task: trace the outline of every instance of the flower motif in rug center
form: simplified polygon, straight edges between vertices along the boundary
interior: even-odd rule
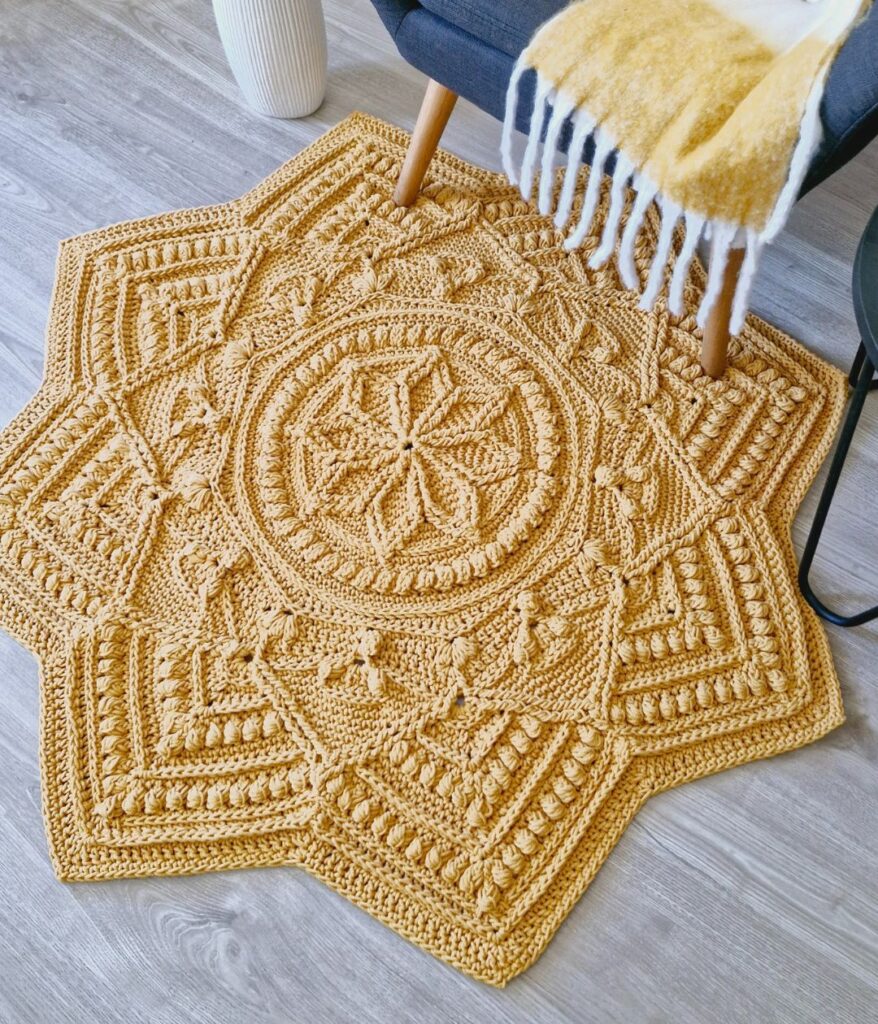
[[[303,432],[300,443],[309,450],[316,472],[309,503],[312,510],[325,509],[364,517],[370,541],[378,558],[384,561],[409,544],[425,526],[453,538],[480,541],[483,497],[479,491],[515,478],[522,464],[521,452],[504,437],[501,422],[509,403],[509,388],[468,388],[456,382],[439,349],[431,346],[400,366],[386,368],[350,359],[345,367],[337,405]]]

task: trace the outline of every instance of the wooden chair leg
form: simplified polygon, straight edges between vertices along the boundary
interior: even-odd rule
[[[430,79],[393,197],[398,206],[410,206],[418,195],[423,179],[457,99],[457,94],[435,81]]]
[[[719,378],[723,376],[727,367],[727,352],[730,335],[729,326],[731,311],[739,276],[745,253],[745,249],[730,249],[720,294],[708,318],[703,335],[701,358],[701,365],[706,373],[715,378]]]

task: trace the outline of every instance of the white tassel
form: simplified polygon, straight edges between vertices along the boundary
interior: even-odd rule
[[[736,226],[721,222],[709,222],[711,229],[711,244],[709,260],[709,270],[707,287],[698,311],[697,322],[699,327],[704,328],[708,317],[721,291],[725,269],[728,261],[728,253],[737,232]]]
[[[538,207],[541,214],[545,216],[551,212],[553,185],[554,180],[553,167],[557,146],[557,141],[564,123],[574,107],[574,102],[570,97],[557,93],[555,99],[553,110],[546,133],[541,170]]]
[[[633,205],[623,232],[618,259],[618,267],[623,284],[630,290],[639,290],[640,283],[634,259],[634,246],[647,210],[657,192],[657,187],[641,176],[636,176],[633,184],[637,191]]]
[[[517,177],[512,157],[512,145],[517,117],[520,80],[527,66],[522,57],[515,64],[507,88],[505,117],[502,128],[501,141],[501,158],[503,167],[507,177],[513,185],[517,184]]]
[[[814,155],[823,137],[823,125],[820,112],[827,74],[832,62],[827,62],[826,67],[815,81],[807,100],[800,128],[799,137],[793,154],[787,179],[769,220],[762,233],[762,243],[771,242],[785,225],[792,207],[798,197]]]
[[[685,237],[683,245],[676,261],[669,289],[669,296],[668,303],[670,312],[675,316],[682,316],[684,312],[684,289],[691,263],[704,227],[705,219],[698,214],[686,213],[685,218]]]
[[[746,253],[740,272],[730,319],[730,333],[737,336],[743,329],[747,312],[750,293],[755,276],[760,256],[764,243],[757,232],[747,229]]]
[[[538,78],[527,144],[522,165],[520,189],[522,197],[525,201],[529,201],[532,194],[538,149],[546,117],[551,89],[551,83],[546,79]]]
[[[618,231],[625,205],[625,188],[634,168],[630,161],[620,153],[617,153],[616,164],[613,174],[609,209],[600,245],[589,260],[589,266],[594,269],[604,266],[613,254],[617,242]]]
[[[608,134],[600,129],[594,131],[595,150],[579,222],[575,230],[564,242],[564,248],[569,251],[581,245],[589,230],[599,201],[603,168],[607,158],[614,147],[612,140]]]
[[[558,206],[554,222],[557,228],[563,228],[569,219],[574,197],[577,178],[579,169],[582,163],[582,153],[586,138],[595,127],[595,120],[584,111],[580,111],[573,116],[573,130],[568,153],[568,161]]]
[[[651,310],[657,298],[664,280],[666,266],[673,241],[673,233],[682,211],[679,205],[660,197],[659,204],[662,214],[662,218],[659,238],[649,275],[646,287],[638,307],[643,310]]]

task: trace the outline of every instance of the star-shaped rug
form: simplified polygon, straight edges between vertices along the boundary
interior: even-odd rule
[[[262,865],[301,865],[421,946],[479,978],[501,985],[536,959],[640,806],[652,793],[726,767],[813,741],[842,720],[842,706],[824,635],[795,587],[790,522],[828,447],[846,395],[843,375],[754,317],[733,347],[727,377],[715,381],[701,372],[695,317],[641,312],[612,269],[588,269],[602,227],[576,252],[499,177],[440,153],[415,206],[400,210],[391,199],[408,136],[355,114],[238,201],[160,216],[91,232],[62,244],[49,328],[46,382],[0,440],[0,622],[41,658],[45,818],[58,877],[92,879]],[[648,268],[656,222],[649,221],[636,248],[639,268]],[[686,298],[694,310],[703,281],[697,268]]]

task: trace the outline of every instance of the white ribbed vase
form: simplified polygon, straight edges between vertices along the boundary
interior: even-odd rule
[[[320,0],[213,0],[213,6],[221,40],[231,69],[247,103],[259,113],[277,117],[300,117],[311,113],[322,103],[326,87],[327,55],[325,24]]]

